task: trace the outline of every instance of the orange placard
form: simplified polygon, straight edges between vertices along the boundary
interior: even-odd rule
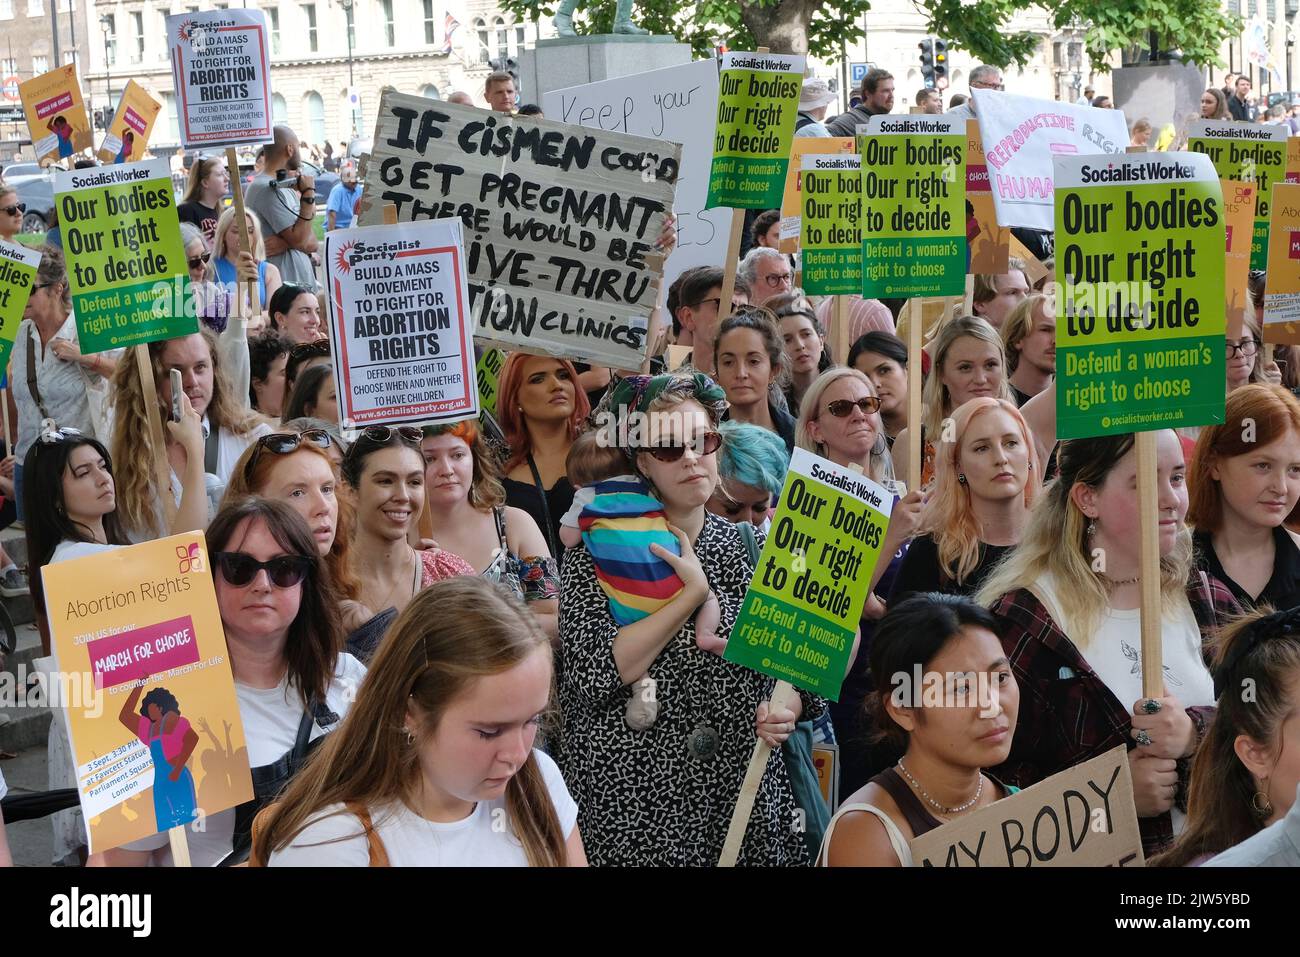
[[[1274,185],[1271,206],[1264,311],[1262,327],[1265,342],[1300,344],[1300,184],[1279,183]]]
[[[967,123],[967,238],[970,251],[969,274],[1002,275],[1008,272],[1011,234],[1010,228],[998,225],[988,174],[987,165],[977,119],[969,119]]]
[[[92,147],[91,127],[77,77],[75,65],[70,64],[21,83],[19,93],[27,120],[38,163],[64,160]]]
[[[160,112],[162,104],[134,80],[130,80],[124,90],[113,118],[98,151],[98,157],[104,164],[115,164],[139,160],[147,147],[154,124]]]
[[[799,194],[800,173],[803,156],[813,154],[853,154],[854,148],[854,138],[796,137],[794,137],[781,208],[780,235],[780,252],[793,254],[798,250],[801,225]]]
[[[1222,180],[1226,245],[1225,276],[1226,318],[1225,326],[1227,339],[1237,340],[1243,335],[1244,315],[1248,296],[1247,287],[1255,209],[1255,184],[1241,181]]]

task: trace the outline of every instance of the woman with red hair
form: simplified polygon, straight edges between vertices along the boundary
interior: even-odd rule
[[[550,638],[556,638],[560,575],[547,546],[545,535],[526,511],[508,505],[496,461],[473,420],[427,428],[420,447],[424,456],[426,496],[431,511],[432,535],[440,547],[461,556],[477,573],[501,585],[526,603]]]
[[[1197,563],[1204,571],[1226,584],[1240,603],[1248,609],[1264,603],[1280,610],[1300,606],[1300,537],[1284,525],[1300,517],[1300,400],[1281,385],[1252,383],[1238,387],[1226,397],[1224,424],[1202,428],[1190,466],[1188,523],[1193,526]]]
[[[562,559],[563,545],[559,538],[560,520],[572,503],[574,490],[566,476],[566,457],[591,409],[585,392],[578,385],[578,375],[571,361],[512,352],[501,373],[497,416],[511,451],[504,466],[504,503],[527,514],[542,532],[557,563]]]

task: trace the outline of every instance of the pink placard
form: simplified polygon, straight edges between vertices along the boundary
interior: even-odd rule
[[[96,640],[88,645],[92,671],[98,684],[102,674],[102,687],[107,688],[138,680],[198,661],[200,656],[190,615]]]

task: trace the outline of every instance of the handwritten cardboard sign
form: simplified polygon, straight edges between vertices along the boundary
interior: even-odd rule
[[[909,842],[914,865],[924,867],[1055,867],[1144,866],[1144,861],[1129,766],[1124,745],[1054,776]]]
[[[516,117],[389,91],[381,100],[372,154],[367,166],[358,220],[365,226],[383,224],[383,205],[393,204],[398,222],[458,216],[464,224],[475,337],[511,348],[571,358],[620,369],[639,369],[645,359],[651,311],[658,300],[664,257],[654,248],[664,220],[672,208],[681,155],[679,145],[624,134],[593,130],[533,117]]]

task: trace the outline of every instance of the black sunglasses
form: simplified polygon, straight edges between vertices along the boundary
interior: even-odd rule
[[[698,455],[708,455],[716,453],[722,444],[722,437],[720,433],[715,431],[708,431],[691,443],[675,444],[669,445],[648,447],[641,450],[647,452],[661,462],[670,463],[678,461],[682,458],[688,446],[694,449]]]
[[[25,213],[27,207],[25,203],[20,203],[4,207],[0,207],[0,211],[12,215]]]
[[[210,260],[211,254],[205,252],[199,256],[186,258],[189,269],[196,269],[203,265],[206,265]]]
[[[299,362],[308,358],[322,357],[331,355],[330,341],[328,338],[319,338],[312,342],[295,345],[289,352],[289,362]]]
[[[404,441],[418,446],[424,435],[421,429],[411,426],[403,426],[393,427],[381,425],[366,426],[362,431],[362,436],[372,442],[379,444],[388,443],[395,433]]]
[[[328,449],[334,440],[328,432],[320,429],[309,429],[299,433],[274,433],[263,436],[257,440],[255,448],[244,469],[245,481],[249,480],[263,451],[278,455],[288,455],[297,450],[304,442],[308,442],[322,449]]]
[[[306,576],[312,560],[298,555],[280,556],[264,562],[257,560],[242,552],[218,552],[214,554],[223,577],[228,584],[237,587],[246,586],[255,579],[259,571],[265,569],[272,584],[279,588],[288,588],[300,584]]]
[[[878,397],[870,396],[855,400],[842,399],[828,403],[827,410],[834,416],[843,418],[849,416],[855,406],[864,413],[869,415],[878,411],[881,406],[881,401]]]

